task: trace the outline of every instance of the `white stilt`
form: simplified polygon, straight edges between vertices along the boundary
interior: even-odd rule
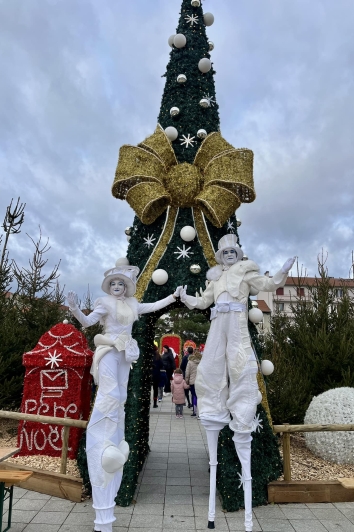
[[[251,465],[251,444],[252,438],[249,433],[239,433],[235,432],[233,438],[235,445],[236,451],[242,466],[242,475],[241,480],[244,492],[245,518],[245,532],[252,532],[253,528],[252,513],[252,488]]]
[[[209,460],[210,472],[210,484],[209,501],[208,524],[208,529],[214,529],[215,527],[214,523],[215,519],[215,509],[216,491],[216,487],[217,459],[217,454],[218,438],[220,430],[212,430],[208,429],[206,430],[210,462]]]

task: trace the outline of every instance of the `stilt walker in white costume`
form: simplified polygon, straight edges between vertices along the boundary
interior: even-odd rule
[[[98,386],[98,390],[90,420],[87,428],[86,447],[89,474],[92,487],[93,507],[96,513],[94,531],[112,532],[112,524],[115,520],[114,511],[115,499],[121,483],[123,468],[129,454],[129,447],[124,438],[125,418],[124,406],[127,396],[127,387],[131,363],[137,360],[139,356],[138,345],[131,335],[132,327],[139,315],[156,311],[174,302],[180,291],[154,303],[140,304],[134,296],[136,289],[136,277],[140,269],[129,265],[127,259],[118,259],[116,267],[105,272],[102,289],[107,295],[96,300],[93,312],[86,317],[78,307],[76,292],[68,292],[67,298],[71,312],[84,327],[89,327],[100,321],[104,328],[104,334],[96,335],[94,340],[96,347],[91,371]]]
[[[195,384],[198,401],[200,419],[206,430],[210,457],[210,490],[208,528],[214,528],[217,455],[217,443],[220,430],[228,424],[234,433],[233,439],[242,468],[241,482],[244,490],[245,516],[245,531],[251,532],[253,527],[252,518],[251,436],[253,421],[256,413],[258,392],[257,375],[258,367],[248,331],[248,299],[250,288],[272,292],[284,285],[289,271],[296,258],[290,258],[272,278],[260,275],[258,266],[251,260],[242,261],[243,253],[234,234],[229,234],[220,239],[215,257],[218,265],[208,270],[207,277],[210,283],[200,298],[187,295],[185,286],[179,293],[181,299],[189,309],[205,309],[215,302],[211,312],[211,324],[202,359],[199,365]]]

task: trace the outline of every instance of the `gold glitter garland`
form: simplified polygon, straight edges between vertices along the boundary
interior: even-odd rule
[[[137,283],[137,288],[135,296],[140,302],[143,297],[154,271],[158,265],[172,237],[178,213],[178,208],[169,207],[167,212],[165,224],[159,241],[156,245],[149,259],[139,277]]]
[[[234,149],[218,132],[210,133],[202,143],[196,155],[194,164],[184,163],[178,164],[171,144],[162,128],[158,126],[155,132],[137,147],[126,145],[121,147],[115,178],[112,188],[112,194],[119,199],[126,199],[143,223],[148,225],[154,222],[169,205],[175,207],[189,207],[198,206],[216,227],[221,227],[240,205],[241,202],[252,202],[255,198],[253,179],[253,152],[247,149]]]
[[[264,378],[261,372],[260,367],[257,376],[258,386],[260,391],[262,395],[262,405],[266,412],[270,426],[273,428],[273,424],[271,415],[268,401],[267,396],[266,386],[264,380]]]
[[[194,219],[195,227],[197,231],[198,238],[202,246],[204,254],[210,268],[216,265],[217,263],[215,259],[215,253],[205,221],[204,215],[200,209],[196,207],[197,208],[193,208],[193,215]]]

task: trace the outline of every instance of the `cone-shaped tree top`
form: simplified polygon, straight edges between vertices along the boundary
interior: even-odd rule
[[[178,139],[172,143],[178,162],[188,162],[192,163],[201,143],[201,139],[197,137],[198,130],[204,129],[208,134],[219,130],[219,121],[218,106],[216,102],[214,78],[214,72],[213,68],[208,72],[203,74],[198,67],[199,61],[204,58],[210,59],[208,38],[207,38],[202,6],[198,7],[193,7],[190,0],[183,0],[179,22],[176,33],[186,36],[186,45],[182,48],[173,47],[170,56],[170,60],[167,66],[166,81],[158,121],[164,129],[169,126],[174,126],[178,131]],[[193,137],[195,141],[192,146],[187,147],[181,143],[183,135]],[[211,98],[210,107],[204,108],[199,103],[203,97]],[[171,118],[169,110],[173,107],[179,107],[180,113],[176,116]],[[179,83],[176,78],[183,73],[187,78],[186,83]]]

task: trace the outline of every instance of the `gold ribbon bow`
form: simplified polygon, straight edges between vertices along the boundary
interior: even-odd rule
[[[178,207],[199,207],[215,227],[221,227],[235,211],[242,202],[254,202],[255,196],[253,181],[253,151],[244,148],[236,149],[223,139],[219,132],[210,133],[202,143],[197,153],[193,164],[185,163],[178,163],[171,144],[162,128],[158,125],[154,134],[137,146],[125,145],[121,147],[112,193],[118,199],[126,199],[143,224],[152,224],[169,206]]]

